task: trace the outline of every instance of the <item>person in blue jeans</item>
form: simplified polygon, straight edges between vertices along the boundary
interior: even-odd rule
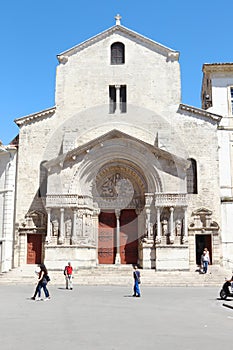
[[[201,263],[203,267],[203,273],[206,274],[208,269],[208,266],[210,262],[209,252],[208,252],[207,248],[205,248],[201,257]]]
[[[41,297],[41,291],[42,287],[45,295],[45,301],[50,299],[50,297],[49,292],[47,288],[48,278],[48,272],[44,264],[40,264],[40,271],[38,274],[38,283],[34,294],[33,297],[30,298],[35,301],[38,293],[38,300],[42,300]]]
[[[140,280],[140,272],[137,267],[137,265],[134,265],[133,278],[134,276],[134,292],[133,297],[141,297],[140,286],[139,288]]]

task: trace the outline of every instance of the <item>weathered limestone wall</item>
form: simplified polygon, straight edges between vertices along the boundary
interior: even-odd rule
[[[156,52],[154,47],[147,47],[138,43],[136,38],[134,41],[125,36],[116,33],[92,45],[90,45],[69,58],[65,64],[60,64],[57,69],[56,102],[60,115],[65,111],[68,118],[73,116],[74,111],[78,112],[84,109],[100,105],[108,105],[109,101],[108,90],[109,85],[127,85],[127,100],[129,105],[136,105],[154,110],[161,110],[166,106],[180,103],[180,71],[178,61],[169,62],[166,55]],[[125,64],[119,65],[110,65],[110,48],[113,42],[122,42],[125,46]]]
[[[16,168],[17,154],[17,149],[13,146],[2,146],[0,152],[0,272],[7,272],[12,268],[13,264],[13,248],[14,226],[14,218],[15,184]]]
[[[216,125],[205,121],[204,118],[194,117],[186,113],[184,113],[176,119],[177,124],[176,125],[177,130],[180,130],[179,137],[183,142],[183,146],[186,151],[186,157],[195,159],[197,163],[197,177],[198,181],[197,186],[198,192],[197,194],[189,195],[189,203],[188,212],[190,217],[192,211],[198,208],[203,207],[208,208],[213,211],[213,218],[219,223],[220,214],[219,195],[219,162],[217,150],[218,148],[218,143]]]
[[[67,264],[67,258],[72,261],[72,265],[80,267],[95,267],[97,264],[97,251],[95,247],[91,247],[69,246],[45,246],[45,260],[46,266],[50,269],[63,269]]]
[[[232,120],[231,120],[226,118],[232,116],[231,112],[230,93],[229,87],[233,85],[233,72],[227,71],[227,70],[224,72],[215,72],[211,74],[212,96],[212,101],[213,105],[212,107],[208,109],[208,111],[219,114],[223,116],[223,121],[222,119],[221,125],[227,125],[231,124],[232,126]]]
[[[219,143],[220,168],[220,177],[221,197],[229,197],[233,196],[233,149],[232,145],[233,135],[233,117],[232,113],[231,100],[230,87],[233,87],[233,73],[230,69],[229,72],[226,67],[224,71],[215,72],[211,74],[212,96],[212,101],[213,105],[208,111],[222,115],[223,117],[220,124],[221,128],[218,132],[219,138]]]

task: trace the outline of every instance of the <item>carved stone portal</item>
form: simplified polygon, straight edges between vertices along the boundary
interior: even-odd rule
[[[129,208],[138,209],[142,210],[144,203],[144,195],[146,188],[146,182],[138,170],[131,167],[127,165],[122,164],[118,165],[107,166],[99,171],[93,184],[93,196],[94,200],[98,203],[99,208],[104,209],[124,209]]]

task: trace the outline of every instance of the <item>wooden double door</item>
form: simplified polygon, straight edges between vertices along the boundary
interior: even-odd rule
[[[119,248],[120,254],[121,264],[136,264],[138,259],[138,225],[137,216],[134,209],[126,209],[121,211],[120,218]],[[117,251],[117,228],[116,230],[117,222],[115,212],[101,212],[99,216],[99,231],[98,250],[98,254],[99,264],[114,264]]]

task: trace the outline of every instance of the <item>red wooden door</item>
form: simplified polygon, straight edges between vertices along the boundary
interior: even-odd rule
[[[39,264],[41,263],[42,247],[42,235],[36,234],[28,234],[27,237],[27,264]]]
[[[98,250],[98,256],[99,264],[114,264],[115,260],[115,253],[116,251],[115,246],[115,242],[114,235],[115,237],[116,220],[115,213],[113,212],[101,212],[99,216],[99,229]]]
[[[129,209],[127,210],[123,210],[121,211],[120,220],[120,249],[121,263],[124,264],[136,264],[138,260],[138,229],[137,216],[135,212],[135,210]]]

